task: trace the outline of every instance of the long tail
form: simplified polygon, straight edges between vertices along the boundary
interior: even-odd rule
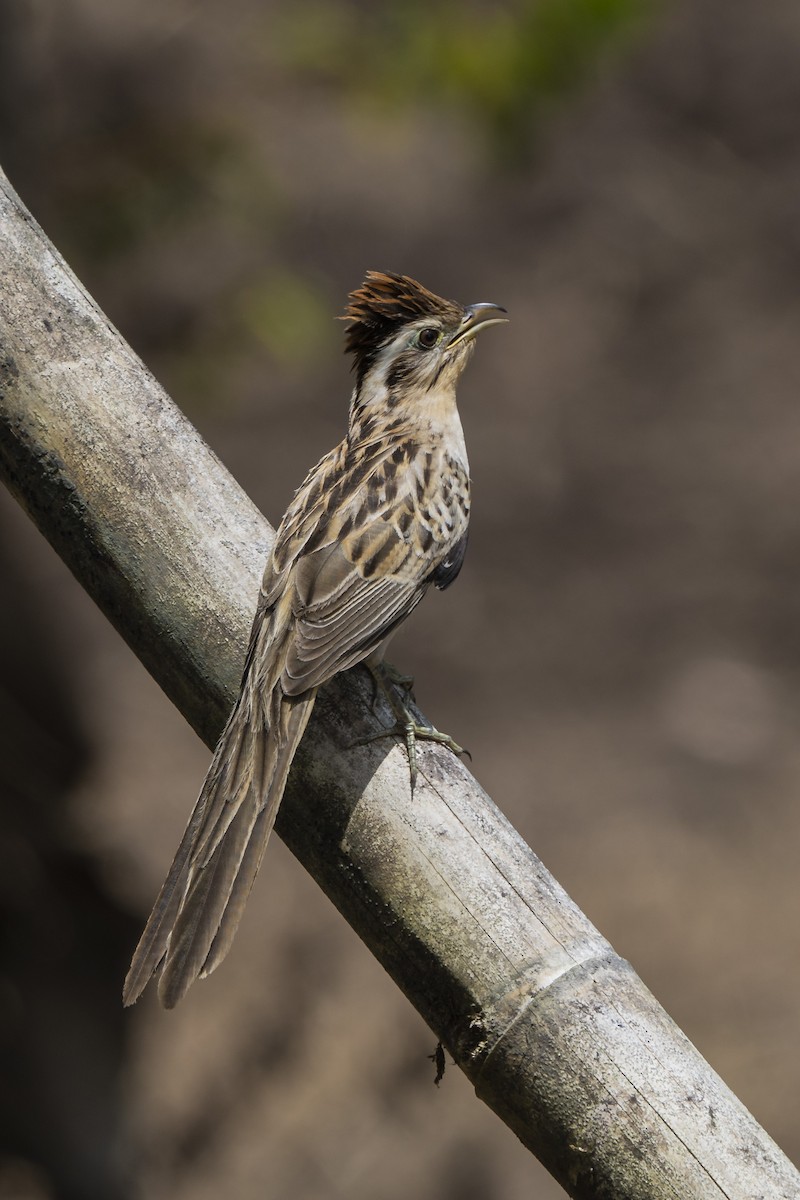
[[[133,957],[123,990],[124,1005],[134,1004],[160,965],[159,998],[166,1009],[174,1007],[197,978],[211,974],[228,952],[272,830],[295,752],[304,732],[316,698],[316,688],[297,697],[286,697],[277,683],[263,709],[245,688],[220,738],[210,768],[171,867]]]

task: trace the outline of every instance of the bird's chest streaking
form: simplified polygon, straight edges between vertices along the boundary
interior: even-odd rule
[[[455,579],[462,564],[466,546],[470,507],[470,488],[468,471],[461,455],[440,441],[427,439],[425,444],[412,436],[398,442],[366,483],[366,505],[373,519],[377,536],[367,555],[360,553],[360,547],[355,544],[353,558],[365,579],[382,572],[416,580],[423,587],[431,583],[442,589]]]

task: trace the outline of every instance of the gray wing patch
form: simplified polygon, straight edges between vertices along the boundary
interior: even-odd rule
[[[281,682],[285,695],[297,695],[310,688],[319,686],[340,671],[345,670],[366,658],[418,604],[428,586],[418,578],[403,578],[397,575],[363,577],[338,543],[308,556],[297,564],[296,591],[298,604],[292,638],[288,647]]]

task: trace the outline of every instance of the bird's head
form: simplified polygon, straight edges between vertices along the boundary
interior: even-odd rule
[[[344,319],[349,321],[345,350],[352,354],[356,381],[354,404],[358,407],[369,404],[371,400],[384,401],[390,406],[412,393],[423,394],[433,389],[451,390],[473,351],[475,334],[489,325],[506,321],[505,310],[495,304],[481,303],[464,306],[437,296],[409,277],[397,274],[369,271],[363,284],[350,295]]]

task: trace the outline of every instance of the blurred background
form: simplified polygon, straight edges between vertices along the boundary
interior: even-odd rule
[[[459,392],[475,485],[470,553],[457,587],[426,602],[392,648],[430,718],[472,750],[474,772],[549,867],[790,1157],[800,1155],[800,406],[800,10],[794,0],[518,0],[452,3],[261,0],[0,0],[0,163],[80,278],[274,523],[307,469],[344,431],[350,380],[335,316],[368,267],[408,272],[447,297],[504,303],[513,321],[484,338]],[[22,1200],[186,1197],[513,1200],[564,1195],[453,1069],[433,1088],[433,1036],[280,842],[273,842],[231,957],[171,1015],[148,998],[124,1015],[118,999],[128,959],[195,797],[210,756],[6,494],[0,495],[0,1196]]]

